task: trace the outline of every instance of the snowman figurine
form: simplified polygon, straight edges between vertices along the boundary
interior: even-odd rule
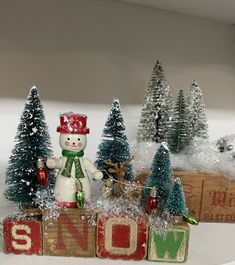
[[[91,161],[83,157],[87,142],[87,138],[86,134],[88,134],[89,130],[86,126],[87,116],[71,112],[67,113],[60,114],[60,126],[57,127],[57,132],[60,132],[59,143],[62,150],[62,157],[58,158],[48,157],[46,163],[47,167],[51,169],[59,169],[59,172],[56,178],[56,180],[54,192],[57,203],[62,206],[73,208],[83,208],[85,200],[90,198],[91,194],[91,188],[89,176],[93,176],[94,180],[101,180],[103,177],[103,173],[94,166]]]

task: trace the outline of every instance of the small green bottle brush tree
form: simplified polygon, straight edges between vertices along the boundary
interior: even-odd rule
[[[104,127],[101,142],[98,148],[97,157],[95,164],[97,168],[106,172],[108,171],[109,165],[104,161],[110,160],[114,163],[121,163],[129,161],[130,155],[130,150],[127,138],[125,131],[125,126],[120,107],[119,99],[114,99],[113,102],[110,113]],[[125,179],[132,179],[133,175],[132,168],[130,164],[125,165],[127,168],[125,176]]]

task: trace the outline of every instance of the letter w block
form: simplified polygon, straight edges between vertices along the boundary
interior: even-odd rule
[[[6,218],[3,223],[4,245],[4,251],[7,253],[22,254],[22,253],[30,255],[33,254],[41,255],[42,253],[41,248],[42,250],[41,243],[41,222],[35,219],[17,219],[13,217],[11,218]]]
[[[175,226],[170,230],[164,234],[159,233],[155,225],[150,228],[149,235],[148,260],[153,261],[172,262],[176,263],[185,262],[187,259],[188,252],[189,236],[189,227],[187,223]]]
[[[63,208],[58,212],[58,216],[51,216],[50,211],[43,213],[43,254],[51,256],[68,256],[87,257],[91,257],[95,256],[95,239],[96,231],[95,227],[91,225],[89,221],[91,214],[85,211],[77,209],[70,208],[64,209]]]

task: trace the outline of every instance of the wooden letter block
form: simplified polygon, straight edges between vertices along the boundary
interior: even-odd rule
[[[157,232],[157,228],[154,226],[151,227],[149,233],[148,257],[148,260],[152,261],[173,262],[185,262],[187,258],[188,253],[189,233],[189,228],[188,224],[183,224],[175,226],[169,231],[164,235]]]
[[[95,241],[96,231],[95,226],[92,226],[89,222],[89,218],[91,214],[85,211],[77,209],[68,208],[66,209],[61,209],[58,215],[58,218],[50,218],[49,212],[45,212],[43,215],[43,254],[53,256],[68,256],[87,257],[91,257],[95,256]]]
[[[28,254],[35,254],[40,255],[42,254],[41,247],[41,222],[36,220],[37,219],[28,220],[12,218],[8,218],[3,221],[4,244],[4,250],[6,253],[23,254],[21,253]]]
[[[97,235],[97,256],[101,258],[126,259],[131,259],[140,260],[146,258],[147,248],[147,231],[148,231],[146,218],[140,216],[137,221],[127,216],[117,217],[113,217],[111,216],[106,218],[100,215],[98,216]]]

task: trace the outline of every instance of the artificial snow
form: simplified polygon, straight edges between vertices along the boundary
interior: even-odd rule
[[[171,159],[172,169],[178,171],[202,172],[215,173],[219,173],[223,174],[232,179],[235,179],[235,150],[231,150],[226,152],[220,152],[216,145],[217,141],[215,142],[208,142],[205,140],[195,140],[193,144],[189,145],[185,153],[177,154],[170,154]],[[159,143],[141,142],[143,143],[133,143],[131,146],[131,150],[134,157],[132,163],[135,174],[139,174],[141,172],[149,172],[150,170],[153,159],[160,145]],[[230,136],[226,136],[229,145],[235,146],[235,135]]]
[[[36,127],[33,127],[32,130],[35,134],[38,130]]]
[[[151,142],[143,142],[137,143],[135,142],[131,144],[131,154],[134,156],[132,162],[133,169],[136,174],[140,172],[147,171],[149,171],[154,157],[160,145],[159,143]]]

